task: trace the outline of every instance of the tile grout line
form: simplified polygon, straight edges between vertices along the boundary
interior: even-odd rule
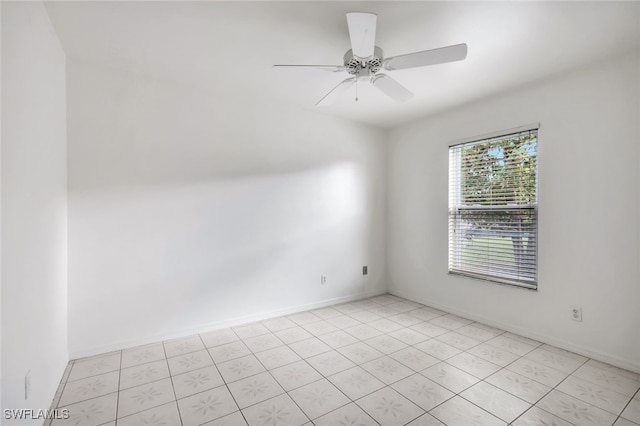
[[[237,408],[244,420],[247,425],[249,424],[236,399],[228,385],[227,381],[225,379],[222,375],[210,352],[209,351],[200,334],[197,335],[205,348],[208,355],[221,378],[227,391],[232,398]],[[217,420],[223,417],[233,414],[236,411],[226,414],[213,420]],[[236,336],[241,341],[240,337],[235,332],[232,328],[229,328]],[[212,390],[210,389],[199,393],[206,392]]]
[[[349,404],[353,404],[361,409],[369,416],[371,416],[368,411],[362,408],[357,401],[358,401],[374,393],[388,388],[393,391],[412,402],[414,402],[405,396],[404,393],[396,391],[393,387],[395,384],[417,374],[438,385],[449,391],[447,387],[442,385],[426,376],[423,372],[432,367],[439,364],[443,364],[461,371],[466,374],[471,376],[478,381],[458,392],[453,392],[453,396],[426,410],[416,404],[422,411],[430,414],[435,409],[446,403],[456,396],[458,396],[475,407],[496,418],[502,419],[496,415],[462,396],[462,393],[475,386],[480,383],[484,383],[495,387],[501,391],[509,395],[525,402],[529,407],[512,420],[505,423],[510,424],[515,422],[534,407],[547,412],[547,411],[536,405],[554,391],[559,392],[571,398],[576,398],[558,389],[569,377],[574,377],[575,372],[587,364],[592,359],[587,357],[576,367],[572,371],[568,373],[564,370],[558,370],[564,377],[552,387],[543,383],[541,384],[550,388],[532,404],[526,400],[497,385],[490,384],[487,379],[502,371],[506,371],[519,375],[519,373],[508,368],[519,360],[525,359],[532,362],[539,362],[526,356],[537,350],[543,350],[562,357],[566,357],[563,353],[550,350],[556,347],[538,342],[538,344],[521,355],[519,348],[517,353],[512,352],[503,348],[495,343],[489,343],[497,338],[502,337],[516,341],[526,345],[531,343],[510,337],[512,335],[504,336],[507,332],[503,330],[495,329],[501,332],[487,339],[479,339],[463,333],[459,333],[460,329],[470,326],[484,326],[484,324],[474,321],[453,328],[445,327],[431,321],[447,316],[452,316],[454,321],[457,318],[463,318],[452,314],[437,310],[421,304],[411,304],[412,308],[398,311],[388,306],[398,302],[403,303],[406,299],[397,299],[394,295],[393,302],[383,303],[372,299],[385,297],[381,295],[357,301],[342,303],[338,305],[352,305],[359,310],[346,309],[349,313],[344,312],[331,306],[325,308],[333,309],[340,314],[338,315],[322,317],[313,313],[313,310],[300,312],[299,314],[308,313],[316,316],[317,320],[301,324],[290,319],[288,315],[260,321],[255,321],[254,324],[261,324],[267,331],[266,333],[250,337],[240,338],[233,328],[244,327],[244,324],[229,328],[239,340],[233,342],[239,342],[246,346],[245,340],[267,334],[274,336],[280,341],[279,336],[275,333],[292,329],[296,327],[310,334],[311,337],[299,341],[288,343],[281,341],[282,345],[260,351],[247,347],[250,353],[258,362],[270,376],[282,389],[284,393],[279,395],[287,395],[307,418],[306,414],[297,403],[290,395],[291,392],[303,387],[321,380],[325,380],[349,401],[345,404],[319,416],[311,421],[314,423],[319,418],[323,417],[343,408]],[[356,401],[348,396],[332,382],[331,377],[356,367],[370,375],[377,377],[361,366],[363,365],[385,357],[388,358],[408,369],[412,373],[407,376],[389,383],[384,382],[384,386],[361,396]],[[299,386],[288,391],[284,389],[273,375],[271,371],[300,361],[302,361],[320,376],[318,380]],[[347,359],[354,365],[326,376],[309,363],[307,359],[331,352],[333,352]],[[476,357],[485,362],[499,367],[497,370],[483,377],[479,377],[463,368],[458,367],[450,362],[452,359],[463,354],[467,354]],[[286,348],[296,354],[300,359],[281,365],[270,370],[266,368],[263,362],[256,354],[278,348]],[[420,370],[416,370],[410,366],[391,356],[407,349],[412,349],[428,355],[438,361],[433,365]],[[500,351],[516,356],[516,358],[504,365],[497,364],[482,357],[468,351],[485,344]],[[358,343],[363,344],[367,347],[381,353],[369,361],[357,363],[352,359],[342,353],[341,349]],[[291,348],[291,344],[300,342],[315,339],[326,345],[330,349],[305,358],[300,356],[296,351]],[[443,359],[438,356],[433,355],[416,347],[418,345],[432,340],[435,343],[449,346],[459,351],[458,353]],[[379,337],[383,337],[393,339],[400,342],[405,346],[390,352],[382,351],[378,350],[370,341]],[[322,336],[340,331],[354,338],[356,342],[350,344],[339,346],[334,346],[327,343]],[[442,336],[450,334],[454,333],[464,337],[479,342],[464,349],[459,346],[455,346],[448,343]],[[199,340],[203,345],[220,376],[228,391],[231,395],[243,418],[246,421],[243,410],[265,401],[263,401],[253,404],[241,409],[230,389],[227,382],[221,374],[218,368],[218,364],[214,361],[211,353],[205,344],[201,334],[197,334]],[[419,342],[411,343],[397,338],[391,334],[403,330],[411,330],[427,339]],[[354,335],[345,329],[360,326],[365,326],[375,330],[381,334],[362,338]],[[412,327],[422,324],[429,324],[445,328],[445,332],[434,336],[426,334],[412,328]],[[576,400],[609,414],[616,416],[614,422],[618,421],[624,411],[631,403],[639,391],[637,386],[635,391],[622,409],[617,415],[592,404],[577,397]],[[278,330],[274,330],[264,324],[266,321],[284,318],[289,320],[293,325]],[[122,380],[123,351],[118,351],[120,355],[120,367],[118,371],[118,383],[116,401],[116,421],[118,421],[120,387]],[[343,315],[359,323],[359,324],[343,328],[336,325],[329,320]],[[172,375],[168,364],[168,359],[164,342],[160,342],[163,348],[165,362],[169,371],[169,375],[174,395],[174,400],[178,409],[178,413],[182,421],[177,395],[174,384]],[[68,375],[64,383],[57,406],[59,406],[68,383],[104,374],[108,374],[109,372],[93,375],[70,381],[68,380],[71,375],[71,371],[75,365],[76,360],[72,360],[68,363],[74,363],[71,367]],[[319,332],[322,328],[314,332],[308,330],[306,327],[321,322],[337,329],[327,332]],[[413,311],[426,308],[437,315],[427,320],[410,314]],[[352,314],[357,314],[360,312],[368,312],[379,317],[363,321],[353,317]],[[411,321],[407,321],[403,324],[393,319],[394,316],[405,315],[420,321],[411,325]],[[382,320],[390,321],[401,327],[392,329],[383,326]],[[107,353],[88,358],[98,358],[106,356],[114,352]],[[596,386],[601,386],[588,379],[580,378]],[[381,322],[379,325],[381,329],[370,324],[376,322]],[[541,363],[545,368],[558,369],[549,366],[545,363]],[[359,302],[365,302],[366,308],[361,305],[355,305]],[[536,383],[541,383],[536,380],[528,377],[526,378]],[[177,355],[175,356],[185,355],[198,350]],[[599,370],[605,370],[597,366],[591,366]],[[156,361],[150,361],[147,363],[138,364],[138,366],[154,362]],[[358,315],[359,319],[367,316],[366,315]],[[416,418],[423,417],[423,413]],[[377,423],[379,423],[376,419],[372,419]],[[198,371],[199,368],[191,371]],[[607,387],[606,389],[615,392]],[[359,332],[358,336],[363,336]],[[152,406],[150,409],[157,408]],[[254,323],[248,323],[247,326]],[[554,416],[556,414],[548,413]],[[560,363],[561,366],[566,364]],[[631,380],[636,381],[633,377]],[[247,377],[255,376],[255,374]],[[520,337],[514,334],[513,336]],[[262,372],[256,374],[262,374]]]

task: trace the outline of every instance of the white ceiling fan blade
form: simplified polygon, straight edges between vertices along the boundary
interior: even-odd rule
[[[383,61],[383,68],[387,70],[398,70],[438,64],[463,60],[467,57],[467,44],[462,44],[454,45],[441,48],[412,53],[388,58]]]
[[[373,13],[363,12],[350,12],[346,14],[353,55],[362,58],[368,58],[373,56],[374,52],[377,15]]]
[[[383,74],[378,74],[371,78],[371,84],[372,84],[388,96],[394,100],[399,102],[403,102],[407,101],[413,97],[413,93],[411,92],[395,80],[387,75]]]
[[[341,94],[355,83],[356,79],[355,77],[351,77],[344,80],[336,86],[315,104],[317,106],[327,106],[332,104],[337,98]]]
[[[278,64],[272,66],[275,68],[307,68],[323,70],[333,72],[338,72],[343,71],[347,68],[342,65],[286,65]]]

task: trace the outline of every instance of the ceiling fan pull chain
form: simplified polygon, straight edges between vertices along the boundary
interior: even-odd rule
[[[356,78],[355,84],[356,90],[356,94],[355,101],[358,102],[358,81]]]

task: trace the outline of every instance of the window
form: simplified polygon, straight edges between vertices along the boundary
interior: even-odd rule
[[[537,138],[538,132],[537,127],[530,126],[498,136],[457,144],[449,148],[449,272],[533,289],[537,289]]]

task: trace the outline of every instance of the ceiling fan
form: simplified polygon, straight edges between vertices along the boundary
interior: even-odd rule
[[[385,58],[382,49],[375,45],[377,15],[369,12],[351,12],[346,14],[351,44],[351,48],[344,54],[343,61],[344,65],[274,65],[274,67],[291,67],[323,69],[335,72],[346,71],[350,76],[336,86],[317,102],[316,106],[330,105],[340,94],[359,81],[368,81],[392,99],[401,102],[407,101],[413,97],[413,93],[388,75],[378,72],[382,70],[388,71],[399,70],[464,60],[467,54],[467,44],[460,44]]]

